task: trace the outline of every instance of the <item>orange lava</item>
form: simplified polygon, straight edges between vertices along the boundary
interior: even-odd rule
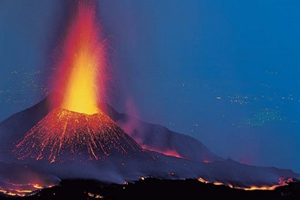
[[[207,159],[205,159],[201,162],[207,163],[211,163],[211,161]]]
[[[101,111],[92,115],[83,114],[70,111],[63,109],[56,109],[52,111],[27,133],[18,143],[14,151],[13,152],[18,155],[19,159],[31,158],[33,159],[40,160],[44,159],[49,161],[52,163],[57,161],[62,162],[68,160],[96,160],[105,158],[112,154],[133,155],[143,151],[141,147],[106,115]]]
[[[79,113],[92,114],[97,113],[99,109],[97,105],[99,99],[105,95],[104,88],[104,84],[107,75],[106,70],[106,59],[105,42],[100,40],[101,32],[99,24],[95,22],[96,13],[95,12],[95,6],[87,1],[78,2],[78,8],[77,13],[73,19],[71,25],[68,30],[66,38],[62,47],[62,54],[57,67],[58,69],[54,82],[54,93],[52,101],[53,107],[57,108],[58,107]]]
[[[54,186],[52,185],[42,185],[30,183],[26,184],[21,184],[5,183],[7,187],[5,188],[1,188],[0,186],[0,192],[3,194],[10,196],[18,197],[22,197],[29,196],[35,194],[35,192],[44,188],[50,188]]]
[[[212,182],[206,180],[201,177],[197,179],[199,181],[206,184],[222,185],[227,186],[231,188],[238,189],[247,190],[245,191],[260,190],[274,190],[279,187],[289,185],[287,184],[293,181],[290,177],[290,179],[284,179],[280,177],[278,183],[278,184],[267,186],[268,185],[257,186],[243,187],[233,186],[232,184],[228,183],[227,184],[220,182],[216,181]]]
[[[140,145],[145,149],[146,149],[150,151],[153,151],[164,154],[164,155],[180,158],[185,158],[183,157],[175,150],[170,149],[162,151],[162,150],[157,149],[148,147],[147,145]]]

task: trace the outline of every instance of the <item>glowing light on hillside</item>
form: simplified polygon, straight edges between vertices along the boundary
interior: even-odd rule
[[[293,179],[289,178],[290,179],[285,179],[281,177],[279,177],[279,180],[277,184],[271,185],[262,185],[260,186],[252,185],[249,187],[243,187],[235,186],[232,184],[228,183],[224,183],[216,181],[210,181],[203,179],[205,178],[200,177],[199,176],[198,181],[206,184],[221,185],[227,186],[231,188],[245,190],[245,191],[262,190],[274,190],[279,187],[289,185],[287,184],[293,182]]]

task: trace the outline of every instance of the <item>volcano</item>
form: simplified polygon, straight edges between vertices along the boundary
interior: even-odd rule
[[[61,54],[58,58],[57,71],[53,79],[52,87],[54,91],[50,96],[51,112],[38,121],[26,134],[22,136],[15,145],[13,152],[17,155],[19,160],[28,159],[43,160],[51,163],[69,161],[102,160],[110,156],[119,156],[121,155],[129,157],[135,156],[144,157],[150,157],[143,149],[114,122],[98,108],[98,100],[105,96],[105,77],[108,76],[105,55],[106,55],[105,40],[100,37],[101,33],[100,27],[96,20],[95,6],[93,2],[85,1],[79,1],[76,8],[76,13],[73,17],[67,30],[67,35],[61,47]]]
[[[0,168],[5,170],[0,171],[0,190],[6,194],[25,195],[30,194],[38,188],[33,188],[25,194],[20,192],[20,188],[26,188],[30,185],[38,184],[39,188],[44,188],[59,184],[58,180],[73,179],[92,179],[106,182],[122,184],[128,182],[139,180],[143,177],[150,177],[164,179],[194,179],[204,183],[220,184],[235,188],[246,189],[257,189],[270,190],[286,184],[294,179],[300,179],[300,174],[295,173],[291,170],[271,167],[261,167],[242,164],[230,159],[224,159],[214,154],[199,141],[188,136],[171,131],[162,126],[139,121],[126,114],[118,112],[106,104],[101,105],[98,113],[90,115],[66,110],[61,108],[51,109],[48,104],[48,97],[36,105],[12,116],[0,123]],[[134,131],[128,135],[122,128],[126,129],[126,121]],[[182,156],[164,154],[164,150],[171,150]],[[209,163],[203,162],[204,157],[211,159]],[[30,171],[30,175],[24,176],[26,171]],[[133,120],[140,123],[128,123]],[[148,150],[146,145],[151,146]]]
[[[141,147],[105,114],[101,111],[95,114],[91,115],[79,113],[62,109],[54,109],[38,123],[26,133],[26,135],[18,142],[14,151],[19,157],[19,159],[32,158],[37,160],[46,159],[52,163],[56,161],[77,160],[75,159],[86,160],[84,159],[94,160],[103,159],[111,155],[118,155],[147,157],[148,155]]]

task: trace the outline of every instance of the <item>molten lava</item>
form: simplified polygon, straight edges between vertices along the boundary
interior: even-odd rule
[[[99,40],[100,30],[95,21],[95,14],[94,7],[87,2],[83,4],[79,2],[77,14],[73,20],[69,29],[68,30],[66,39],[62,48],[62,56],[58,65],[58,71],[56,75],[54,91],[56,91],[53,100],[54,107],[58,107],[79,113],[92,114],[99,112],[97,104],[99,98],[104,96],[104,84],[106,76],[106,61],[105,42]]]
[[[216,181],[212,182],[206,180],[201,177],[197,179],[199,180],[197,181],[207,184],[220,185],[224,185],[229,187],[232,188],[239,189],[247,191],[260,190],[274,190],[279,187],[288,185],[289,183],[293,182],[293,179],[289,178],[290,179],[285,179],[281,177],[279,179],[278,183],[274,185],[267,185],[257,186],[253,185],[249,187],[245,187],[233,186],[232,184],[228,183],[224,183]]]
[[[142,145],[143,149],[146,149],[150,151],[153,151],[161,153],[167,156],[170,156],[178,158],[185,158],[181,156],[177,151],[172,149],[168,149],[163,151],[158,149],[159,148],[152,148],[146,145]]]
[[[38,190],[46,188],[50,188],[54,186],[55,185],[43,185],[30,183],[26,184],[21,184],[5,183],[5,188],[0,187],[0,192],[6,195],[11,196],[22,197],[29,196],[35,194]]]
[[[63,109],[56,109],[52,111],[27,133],[18,143],[14,152],[18,154],[19,159],[30,158],[38,160],[46,159],[52,162],[58,161],[60,162],[74,160],[94,160],[103,159],[111,154],[128,155],[126,156],[140,155],[144,156],[147,155],[140,146],[107,116],[101,111],[92,115],[83,114]]]

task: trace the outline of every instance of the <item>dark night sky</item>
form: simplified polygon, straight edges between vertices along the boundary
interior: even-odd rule
[[[300,57],[300,15],[299,11],[300,3],[295,1],[264,0],[231,1],[215,0],[164,0],[100,0],[98,6],[100,21],[113,49],[110,53],[111,66],[113,73],[114,87],[109,103],[119,111],[128,113],[145,121],[163,125],[174,131],[190,135],[200,140],[215,153],[224,157],[229,156],[244,163],[289,168],[300,173],[300,120],[299,116],[300,106]],[[54,52],[59,44],[67,26],[68,14],[72,12],[72,1],[52,0],[30,0],[22,1],[0,0],[0,121],[34,104],[46,96],[49,91],[47,80],[53,71],[55,59]]]

